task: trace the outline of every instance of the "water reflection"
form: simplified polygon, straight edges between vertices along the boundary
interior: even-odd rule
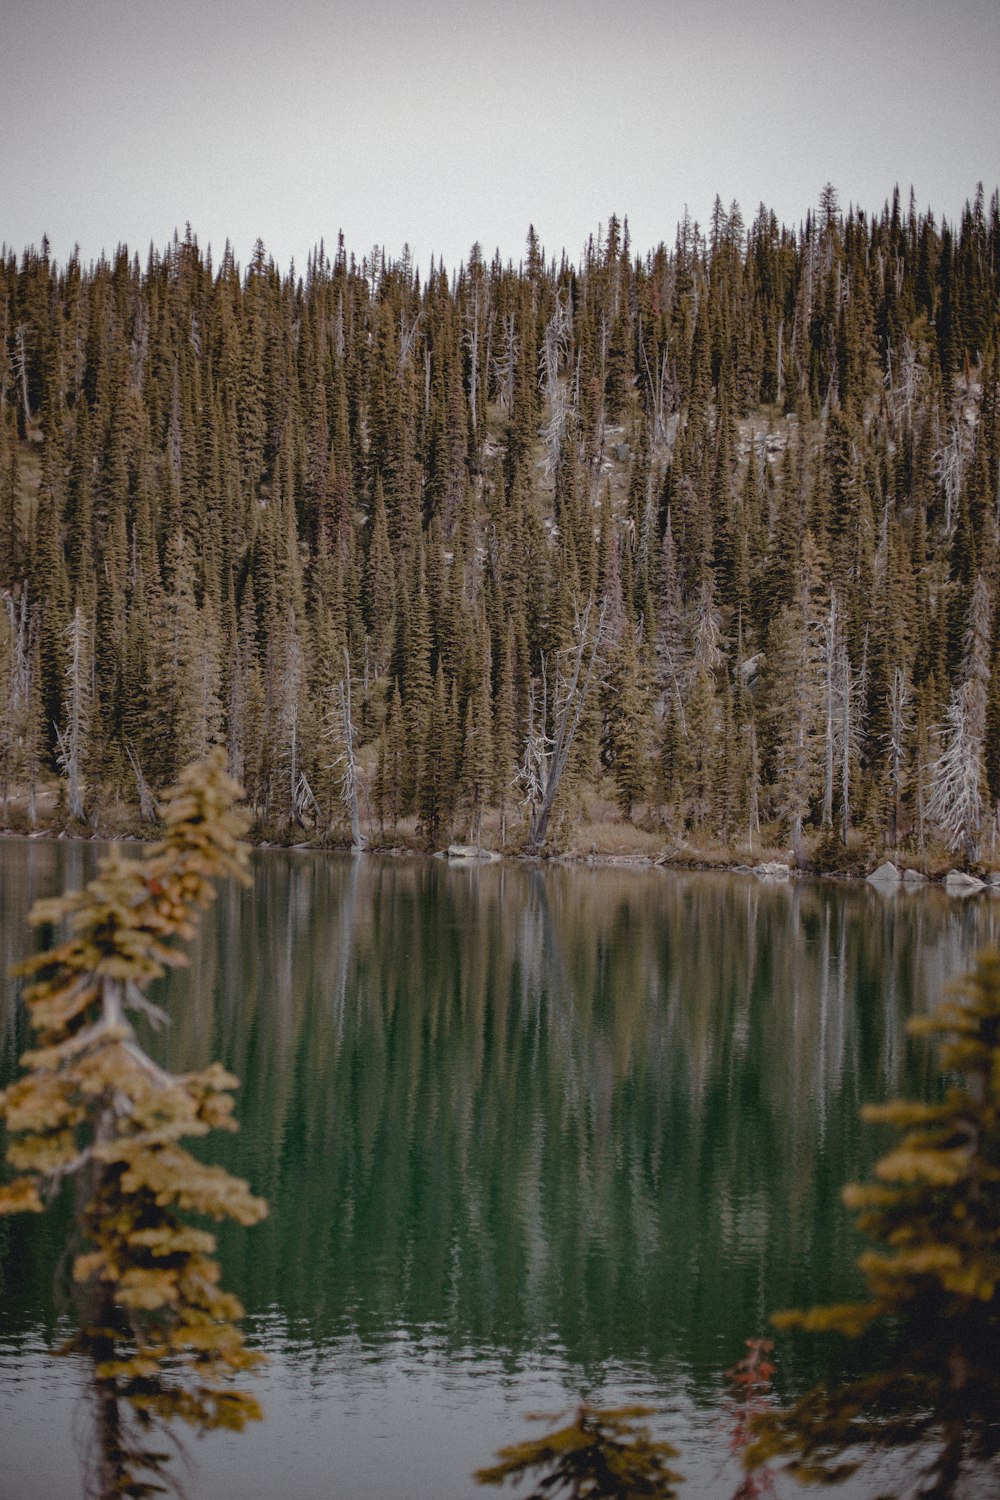
[[[866,1171],[880,1144],[856,1119],[862,1101],[933,1087],[925,1057],[905,1037],[906,1016],[935,1004],[942,988],[998,930],[1000,905],[987,896],[964,904],[927,890],[886,900],[867,888],[830,883],[763,885],[751,877],[516,866],[452,869],[439,862],[266,853],[255,859],[253,892],[227,889],[208,918],[191,967],[169,979],[170,1031],[150,1042],[170,1068],[183,1071],[218,1056],[241,1077],[241,1133],[219,1146],[219,1157],[272,1203],[264,1225],[222,1235],[224,1275],[282,1360],[307,1359],[316,1381],[342,1384],[354,1350],[392,1362],[394,1349],[428,1340],[454,1388],[551,1357],[592,1389],[610,1370],[643,1371],[665,1390],[712,1402],[745,1337],[763,1332],[772,1308],[847,1294],[857,1245],[838,1200],[841,1183]],[[15,1342],[52,1316],[49,1292],[58,1226],[16,1224],[2,1229],[3,1329]],[[90,855],[85,848],[11,842],[3,846],[1,946],[5,962],[22,951],[24,909]],[[0,1024],[6,1074],[25,1038],[10,1008]],[[782,1368],[789,1383],[811,1374],[788,1349]]]

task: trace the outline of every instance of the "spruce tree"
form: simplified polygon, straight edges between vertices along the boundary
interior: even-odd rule
[[[541,1478],[524,1500],[545,1500],[562,1495],[575,1500],[675,1500],[681,1478],[668,1464],[679,1455],[671,1444],[653,1438],[641,1419],[652,1415],[652,1408],[637,1406],[614,1409],[593,1408],[583,1403],[570,1423],[535,1440],[530,1440],[499,1450],[497,1463],[474,1474],[478,1484],[501,1486],[508,1479],[514,1482],[536,1471]],[[555,1422],[557,1417],[539,1417],[542,1421]]]
[[[221,1167],[204,1165],[178,1144],[183,1136],[202,1136],[214,1128],[234,1129],[231,1094],[237,1082],[217,1062],[186,1076],[166,1073],[139,1045],[128,1012],[161,1024],[169,1017],[144,994],[152,981],[186,960],[170,939],[191,936],[220,876],[246,879],[246,850],[238,841],[247,820],[232,807],[239,790],[224,772],[221,750],[205,764],[187,769],[163,800],[164,837],[139,860],[113,851],[85,889],[35,904],[33,924],[68,922],[69,935],[55,947],[26,959],[16,971],[31,980],[24,994],[36,1043],[22,1058],[23,1075],[0,1095],[8,1137],[7,1159],[17,1175],[0,1189],[0,1213],[40,1212],[68,1178],[77,1185],[72,1269],[79,1325],[62,1352],[80,1354],[88,1363],[97,1434],[94,1497],[156,1494],[166,1455],[150,1443],[176,1417],[197,1429],[236,1428],[261,1415],[256,1399],[230,1385],[231,1374],[252,1369],[261,1357],[247,1348],[235,1322],[243,1315],[238,1301],[219,1287],[214,1235],[200,1223],[204,1218],[254,1224],[267,1206]]]
[[[609,694],[610,718],[607,733],[612,774],[619,808],[626,820],[631,821],[635,805],[646,798],[649,776],[649,752],[650,728],[642,687],[641,672],[633,626],[628,626],[623,635],[616,664],[608,676],[613,691]]]
[[[763,1418],[747,1457],[751,1466],[782,1455],[801,1480],[827,1482],[852,1474],[867,1459],[880,1454],[913,1455],[914,1465],[903,1471],[908,1493],[929,1500],[951,1500],[978,1467],[1000,1455],[1000,952],[981,953],[974,968],[932,1015],[910,1020],[909,1031],[939,1040],[941,1068],[950,1080],[939,1101],[926,1104],[900,1100],[865,1108],[864,1117],[898,1132],[897,1144],[876,1164],[875,1181],[845,1189],[844,1202],[858,1213],[858,1227],[875,1245],[858,1260],[868,1288],[864,1301],[780,1314],[778,1325],[859,1339],[855,1375],[816,1387],[785,1410]]]

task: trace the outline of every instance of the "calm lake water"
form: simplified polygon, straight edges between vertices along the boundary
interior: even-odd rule
[[[148,1045],[169,1068],[190,1070],[217,1057],[241,1077],[239,1134],[212,1148],[272,1206],[265,1224],[222,1235],[224,1280],[246,1303],[250,1336],[270,1357],[254,1384],[267,1418],[244,1434],[189,1441],[181,1476],[191,1500],[306,1500],[320,1494],[362,1500],[466,1500],[478,1492],[470,1472],[528,1431],[527,1412],[563,1410],[582,1393],[600,1404],[641,1398],[663,1411],[662,1429],[681,1446],[686,1497],[727,1497],[734,1484],[718,1397],[747,1337],[766,1335],[772,1309],[851,1295],[858,1247],[838,1189],[867,1171],[886,1139],[857,1119],[862,1102],[936,1086],[925,1045],[906,1038],[906,1017],[931,1007],[980,946],[1000,938],[1000,900],[987,895],[961,902],[929,889],[885,898],[868,887],[819,882],[762,886],[754,877],[522,866],[450,868],[441,862],[267,852],[254,856],[254,890],[225,889],[206,921],[190,967],[159,988],[175,1021]],[[0,1220],[0,1494],[7,1500],[67,1500],[80,1493],[78,1451],[87,1437],[77,1369],[46,1354],[63,1321],[53,1285],[67,1220],[58,1210],[41,1219]],[[0,840],[0,959],[6,967],[24,952],[30,902],[88,878],[97,852],[89,845]],[[777,1348],[783,1390],[797,1390],[837,1354],[785,1340]],[[27,1032],[10,987],[0,1014],[0,1078],[11,1078]]]

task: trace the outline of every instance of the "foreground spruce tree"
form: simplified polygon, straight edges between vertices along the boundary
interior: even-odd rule
[[[234,1321],[243,1315],[238,1301],[219,1287],[214,1235],[187,1216],[252,1224],[264,1216],[267,1206],[224,1169],[203,1164],[178,1144],[182,1136],[203,1136],[215,1127],[234,1129],[231,1091],[237,1083],[217,1062],[194,1074],[165,1073],[142,1049],[127,1017],[130,1010],[160,1024],[168,1018],[144,994],[151,981],[187,959],[169,940],[194,936],[199,911],[214,898],[213,879],[227,874],[247,880],[242,816],[232,806],[240,788],[225,774],[223,751],[183,772],[163,803],[164,838],[138,860],[113,851],[84,890],[35,904],[32,923],[66,923],[70,934],[54,948],[23,961],[18,971],[32,980],[24,992],[36,1045],[22,1057],[23,1074],[0,1098],[9,1139],[8,1161],[19,1175],[0,1189],[0,1212],[41,1211],[67,1178],[75,1182],[77,1246],[73,1266],[79,1329],[64,1349],[89,1361],[96,1431],[86,1485],[94,1496],[143,1496],[164,1491],[167,1454],[150,1445],[150,1438],[177,1416],[198,1429],[242,1426],[261,1412],[254,1398],[229,1386],[232,1373],[252,1369],[261,1357],[248,1349]]]
[[[942,1037],[941,1068],[957,1078],[938,1103],[892,1102],[865,1110],[865,1118],[893,1125],[901,1132],[898,1144],[876,1164],[876,1182],[845,1189],[845,1203],[859,1211],[859,1227],[878,1245],[858,1261],[869,1287],[866,1301],[783,1314],[776,1320],[781,1326],[842,1333],[859,1339],[857,1368],[866,1372],[839,1385],[817,1387],[784,1412],[763,1418],[747,1457],[751,1466],[784,1454],[800,1479],[829,1482],[854,1471],[862,1460],[879,1452],[908,1455],[892,1494],[949,1500],[976,1465],[996,1459],[1000,1448],[1000,952],[988,952],[933,1015],[910,1021],[911,1032]]]

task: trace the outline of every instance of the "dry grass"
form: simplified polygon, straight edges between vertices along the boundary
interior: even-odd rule
[[[575,823],[566,830],[564,845],[559,852],[576,857],[585,858],[589,856],[620,856],[655,860],[664,856],[669,851],[663,832],[651,832],[626,822],[610,821],[584,821]]]
[[[608,777],[599,784],[576,784],[552,820],[546,854],[557,858],[643,864],[655,863],[722,870],[768,862],[796,863],[778,825],[764,826],[751,845],[745,837],[725,843],[664,822],[659,808],[637,806],[634,821],[623,820]],[[9,795],[6,818],[0,815],[0,832],[62,834],[80,837],[149,839],[155,831],[141,822],[135,808],[117,801],[99,804],[82,824],[69,824],[57,782],[48,779],[38,790],[36,823],[32,829],[25,795],[20,788]],[[914,848],[893,849],[872,845],[861,830],[853,830],[846,850],[835,839],[827,851],[818,832],[807,835],[805,865],[810,872],[861,878],[888,859],[902,871],[913,869],[936,881],[963,862],[957,854],[931,841],[922,857]],[[483,815],[480,840],[483,847],[512,857],[522,853],[528,830],[526,809],[519,803],[510,804],[504,830],[495,808]],[[364,807],[361,820],[373,851],[432,853],[414,815],[401,819],[398,828],[380,832],[377,818],[369,825]],[[305,843],[317,848],[348,847],[351,832],[346,819],[325,839],[298,828],[258,823],[251,831],[253,841],[276,846]],[[984,842],[981,860],[972,872],[986,878],[1000,866],[1000,843]],[[457,822],[451,830],[443,831],[433,849],[471,840],[469,827]]]

